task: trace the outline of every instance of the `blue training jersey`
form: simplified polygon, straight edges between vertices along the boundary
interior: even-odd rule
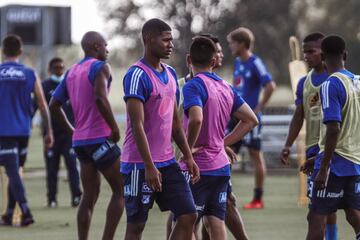
[[[323,116],[323,123],[325,124],[330,121],[342,122],[342,109],[346,102],[347,97],[345,88],[342,83],[341,80],[335,77],[328,78],[326,86],[322,85],[320,91],[320,95],[322,104]],[[360,175],[360,165],[354,163],[350,161],[336,153],[334,153],[331,160],[330,169],[335,175],[340,176],[351,176]],[[315,164],[315,170],[320,168],[322,158],[324,153],[320,153],[317,158]],[[353,79],[354,79],[355,75],[346,70],[339,71]],[[323,100],[326,99],[326,101]]]
[[[246,62],[242,61],[239,57],[235,59],[234,66],[233,81],[233,85],[237,91],[239,91],[240,95],[251,108],[255,109],[259,102],[259,98],[262,87],[263,87],[272,80],[272,78],[261,59],[255,55],[252,55]]]
[[[0,136],[29,136],[31,131],[31,120],[33,109],[31,94],[33,92],[36,79],[34,70],[16,62],[5,62],[0,65],[0,97],[1,95],[0,108],[2,115],[0,118]]]

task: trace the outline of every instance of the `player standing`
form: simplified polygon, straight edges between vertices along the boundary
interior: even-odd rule
[[[120,164],[120,149],[115,143],[119,141],[120,137],[119,129],[112,112],[110,104],[107,97],[109,92],[112,79],[110,66],[106,61],[108,53],[106,41],[100,33],[90,31],[86,33],[81,40],[81,45],[84,52],[85,56],[81,61],[70,68],[61,84],[57,87],[50,102],[50,108],[56,119],[66,128],[69,133],[73,133],[73,146],[80,163],[80,175],[83,188],[83,195],[79,206],[77,218],[78,230],[78,239],[83,240],[88,239],[88,233],[94,207],[96,203],[100,190],[100,173],[105,177],[112,190],[112,196],[107,209],[105,228],[103,234],[103,239],[113,239],[114,234],[122,214],[124,205],[123,192],[123,185],[121,174],[119,174]],[[75,130],[60,107],[69,99],[73,110],[75,123]]]
[[[224,220],[225,216],[229,183],[231,172],[230,163],[224,148],[234,143],[240,139],[254,127],[258,122],[256,116],[250,108],[242,99],[233,88],[211,71],[215,65],[217,48],[211,39],[204,37],[196,37],[193,42],[190,48],[190,55],[188,58],[188,63],[193,70],[194,78],[187,82],[183,88],[185,119],[189,146],[193,151],[195,162],[199,165],[201,178],[197,183],[190,184],[194,199],[198,212],[198,219],[203,218],[206,227],[211,239],[226,239],[226,233]],[[241,121],[230,134],[225,137],[225,128],[232,114]],[[182,168],[186,170],[186,166],[182,164]]]
[[[260,124],[255,128],[242,140],[232,146],[233,149],[237,154],[243,143],[248,149],[249,155],[255,166],[255,182],[254,197],[252,201],[244,206],[244,209],[260,209],[264,207],[264,204],[262,200],[264,183],[266,172],[266,167],[261,148],[261,111],[263,110],[271,96],[276,86],[265,66],[259,57],[252,53],[252,51],[254,44],[254,37],[252,32],[246,28],[241,27],[229,33],[227,37],[232,54],[236,56],[234,68],[234,86],[239,92],[242,97],[249,105],[253,110],[257,116]],[[231,130],[237,122],[233,120],[229,123],[229,129]],[[259,101],[260,92],[263,87],[264,91],[261,101]]]
[[[355,231],[356,239],[360,239],[360,137],[360,100],[359,77],[346,70],[344,64],[347,55],[345,42],[340,36],[329,36],[324,38],[321,44],[322,55],[328,72],[331,76],[321,85],[320,92],[322,107],[323,121],[324,125],[320,129],[320,141],[319,139],[320,153],[315,160],[314,172],[312,175],[310,185],[310,199],[308,219],[309,226],[307,240],[323,239],[325,230],[326,217],[341,208],[345,210],[346,218]]]
[[[19,63],[19,58],[22,53],[22,41],[20,37],[16,35],[9,35],[3,39],[2,46],[2,52],[5,58],[4,62],[0,66],[0,94],[1,98],[0,105],[0,110],[4,113],[0,119],[0,165],[4,166],[9,180],[9,204],[7,208],[6,214],[1,217],[0,225],[12,225],[12,218],[15,205],[15,201],[19,204],[22,214],[20,225],[25,226],[32,224],[34,221],[27,202],[24,186],[19,174],[19,169],[20,159],[26,149],[31,130],[32,104],[31,97],[32,91],[36,98],[47,133],[44,139],[46,149],[53,145],[53,138],[48,108],[42,91],[40,79],[36,77],[35,71]]]
[[[311,70],[305,77],[301,78],[298,84],[296,94],[296,98],[295,102],[296,106],[295,112],[289,127],[289,132],[281,156],[281,160],[283,164],[288,165],[289,163],[288,157],[290,153],[290,149],[299,133],[305,119],[306,133],[305,141],[306,149],[306,157],[307,161],[302,168],[307,173],[312,170],[315,158],[319,151],[318,143],[319,139],[321,120],[321,106],[319,93],[321,85],[328,77],[328,74],[322,61],[321,56],[321,41],[325,36],[321,33],[311,33],[304,38],[303,43],[303,50],[305,62]],[[327,218],[326,233],[326,240],[337,240],[336,214],[332,214]]]
[[[142,30],[142,37],[145,48],[144,57],[132,66],[124,77],[124,87],[127,112],[127,128],[124,143],[121,170],[125,177],[125,203],[127,215],[127,225],[125,239],[140,239],[147,220],[149,211],[155,200],[162,211],[170,210],[177,220],[169,239],[191,239],[194,225],[197,215],[191,191],[175,159],[171,139],[174,139],[184,156],[184,160],[193,176],[193,181],[197,180],[199,176],[198,168],[193,159],[177,114],[176,96],[177,88],[175,71],[169,66],[162,63],[160,59],[169,59],[173,48],[171,27],[160,19],[151,19],[144,24]]]

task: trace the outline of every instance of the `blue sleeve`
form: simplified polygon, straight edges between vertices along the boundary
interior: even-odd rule
[[[208,96],[207,92],[201,79],[199,78],[194,78],[185,84],[182,91],[184,100],[183,104],[183,108],[185,112],[189,109],[194,106],[198,106],[202,108],[206,103]]]
[[[265,65],[264,64],[259,57],[254,60],[255,69],[255,73],[259,80],[261,85],[264,86],[271,81],[272,81],[272,77],[271,76],[267,70]]]
[[[106,62],[102,61],[99,60],[94,62],[91,65],[90,70],[88,76],[89,79],[92,85],[94,85],[95,79],[97,74],[101,69],[105,63]]]
[[[331,121],[335,121],[342,122],[342,109],[346,101],[346,91],[344,87],[339,79],[335,77],[330,77],[327,81],[323,83],[320,89],[320,93],[323,113],[323,123]]]
[[[303,104],[303,93],[304,85],[306,78],[307,77],[302,77],[299,81],[297,86],[296,93],[295,105],[298,106],[302,104]]]
[[[178,80],[176,72],[174,68],[168,65],[168,68],[173,76],[175,80],[177,89],[176,90],[176,97],[177,105],[179,105],[180,101],[180,91],[179,87]]]
[[[140,100],[144,103],[148,100],[152,91],[152,85],[151,81],[140,67],[132,67],[126,74],[123,81],[124,94],[124,98],[125,102],[130,98],[136,98]]]
[[[55,99],[59,101],[63,104],[68,100],[69,100],[69,98],[66,85],[66,81],[68,73],[67,71],[63,80],[57,87],[53,93],[52,95],[54,98]]]
[[[239,93],[235,88],[231,87],[231,89],[233,92],[234,96],[234,100],[232,109],[231,114],[232,114],[238,110],[243,104],[245,102],[242,97],[241,97]]]

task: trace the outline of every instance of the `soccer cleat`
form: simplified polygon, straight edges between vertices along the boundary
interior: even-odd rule
[[[56,201],[51,201],[48,203],[48,207],[51,208],[57,208],[58,205]]]
[[[249,203],[243,206],[244,209],[262,209],[264,208],[264,204],[262,200],[254,200]]]
[[[25,227],[30,225],[34,223],[35,222],[31,213],[30,212],[26,212],[28,213],[22,215],[21,218],[20,227]]]
[[[12,226],[12,217],[8,215],[4,214],[6,215],[2,215],[0,219],[0,226]]]
[[[73,198],[71,205],[73,207],[78,207],[80,203],[81,199],[81,196],[77,196]]]

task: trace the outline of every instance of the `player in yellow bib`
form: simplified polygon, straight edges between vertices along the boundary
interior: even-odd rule
[[[350,72],[345,69],[344,64],[347,54],[344,40],[338,36],[329,36],[323,39],[321,46],[322,54],[327,70],[330,75],[328,79],[323,83],[320,89],[320,95],[322,107],[322,124],[320,128],[320,138],[319,142],[320,152],[316,158],[314,167],[314,171],[311,177],[309,192],[310,199],[308,219],[309,225],[307,239],[310,240],[324,239],[326,216],[337,211],[337,209],[344,209],[347,220],[353,228],[356,235],[356,239],[360,240],[360,130],[360,98],[359,77]]]
[[[321,42],[324,37],[322,33],[315,32],[306,36],[303,41],[303,47],[304,59],[308,66],[311,70],[307,75],[300,79],[297,87],[295,105],[296,103],[296,109],[289,127],[289,132],[280,157],[283,164],[288,165],[289,163],[289,159],[290,149],[298,135],[302,127],[304,121],[305,121],[306,131],[305,141],[306,149],[306,157],[307,161],[301,169],[308,175],[311,171],[314,164],[315,158],[319,151],[319,146],[318,144],[320,132],[321,118],[321,107],[319,93],[321,85],[328,77],[328,74],[322,61],[321,56]],[[328,215],[326,229],[326,240],[336,240],[337,238],[336,213]]]

